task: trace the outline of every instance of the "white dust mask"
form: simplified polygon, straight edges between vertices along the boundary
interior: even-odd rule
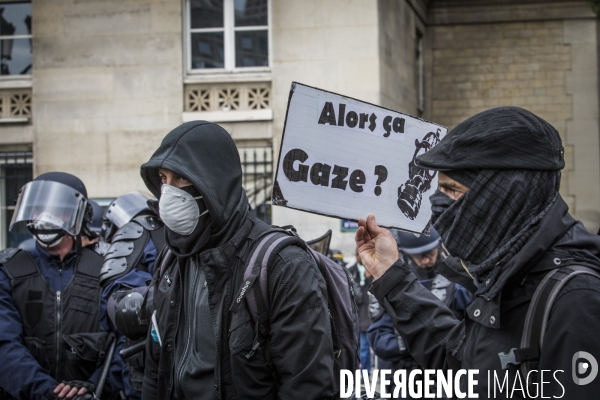
[[[197,202],[194,200],[202,199],[202,196],[194,197],[189,193],[183,190],[167,184],[163,184],[161,188],[161,196],[159,202],[159,210],[160,218],[169,229],[174,232],[186,236],[191,234],[195,229],[198,223],[198,219],[203,215],[208,213],[208,209],[201,214]]]

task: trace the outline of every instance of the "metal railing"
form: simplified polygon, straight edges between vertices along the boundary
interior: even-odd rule
[[[260,219],[270,224],[271,222],[271,196],[273,172],[273,151],[272,147],[240,147],[239,149],[243,175],[243,184],[250,204]]]

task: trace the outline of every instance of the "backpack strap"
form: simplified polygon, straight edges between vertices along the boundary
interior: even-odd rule
[[[520,348],[512,348],[508,354],[501,352],[498,354],[502,365],[502,369],[507,369],[509,364],[520,365],[522,376],[526,376],[532,370],[536,369],[539,361],[541,349],[551,310],[554,303],[559,293],[570,280],[578,275],[589,275],[594,276],[600,279],[600,273],[588,267],[582,266],[569,266],[555,269],[554,269],[547,274],[537,288],[530,303],[525,320]]]
[[[254,317],[260,316],[264,311],[268,311],[270,307],[267,290],[265,283],[267,279],[267,270],[266,261],[270,255],[274,246],[286,238],[283,234],[274,232],[267,235],[259,241],[251,256],[244,273],[244,279],[246,280],[253,276],[260,281],[258,285],[252,285],[253,291],[249,293],[246,297],[250,310]]]
[[[251,358],[261,346],[261,339],[268,336],[270,329],[269,323],[270,305],[268,294],[268,266],[272,264],[274,258],[279,252],[283,248],[293,244],[304,243],[296,236],[282,229],[276,228],[266,232],[258,238],[253,250],[250,254],[248,262],[245,267],[243,283],[230,309],[239,308],[245,299],[251,317],[255,324],[255,336],[252,348],[246,356],[247,359]]]

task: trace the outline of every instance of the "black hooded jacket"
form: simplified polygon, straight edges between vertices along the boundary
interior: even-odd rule
[[[458,321],[450,310],[420,284],[407,266],[400,260],[372,285],[371,291],[386,308],[396,328],[405,339],[411,354],[423,368],[448,370],[467,369],[478,369],[476,392],[480,398],[543,398],[586,399],[597,399],[600,392],[600,376],[586,386],[575,384],[573,378],[574,354],[584,350],[600,361],[600,279],[587,275],[580,275],[571,279],[559,293],[553,305],[541,350],[538,370],[551,371],[538,375],[538,394],[532,388],[527,393],[525,376],[517,377],[519,366],[508,365],[508,378],[501,392],[506,370],[502,370],[498,352],[508,354],[512,348],[519,348],[526,314],[533,294],[543,278],[551,269],[572,265],[582,265],[600,271],[600,237],[591,234],[569,215],[566,203],[560,197],[539,224],[536,231],[523,247],[506,265],[506,270],[516,271],[512,274],[501,275],[487,293],[487,299],[479,295],[467,308],[464,320]],[[461,382],[462,392],[466,392],[466,380]],[[494,384],[494,373],[498,378],[499,384]]]
[[[254,325],[246,307],[230,309],[242,284],[244,266],[240,262],[249,251],[253,242],[266,227],[251,211],[242,185],[242,174],[238,152],[229,134],[218,125],[202,121],[183,124],[168,134],[152,157],[141,169],[142,178],[155,196],[160,197],[159,167],[170,170],[192,183],[202,196],[210,215],[208,225],[197,229],[210,229],[210,240],[193,254],[180,255],[161,266],[161,259],[157,260],[153,282],[157,327],[162,345],[149,337],[142,400],[157,399],[209,398],[220,399],[324,399],[333,397],[333,349],[327,305],[326,287],[316,265],[302,249],[292,246],[283,249],[268,268],[268,293],[271,305],[269,341],[250,358],[246,358],[254,341]]]

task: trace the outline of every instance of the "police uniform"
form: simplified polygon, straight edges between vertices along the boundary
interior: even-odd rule
[[[118,303],[133,292],[137,296],[145,292],[146,285],[152,278],[153,268],[158,253],[164,246],[164,226],[147,202],[152,200],[151,196],[140,192],[128,192],[114,200],[105,212],[103,226],[103,236],[110,244],[105,256],[100,276],[100,283],[103,289],[102,300],[103,315],[110,330],[118,335],[117,351],[130,348],[143,341],[147,332],[147,318],[138,318],[138,308],[133,310],[133,315],[121,315],[116,317]],[[124,360],[120,360],[121,368],[116,368],[115,375],[122,371],[122,380],[125,392],[129,399],[140,398],[143,377],[144,355],[143,350]],[[140,300],[135,307],[142,305]],[[126,322],[121,324],[116,322]]]
[[[27,220],[28,226],[38,239],[33,249],[27,250],[9,248],[0,252],[0,361],[0,385],[4,398],[33,399],[53,398],[52,392],[61,381],[74,381],[98,383],[100,372],[113,337],[100,326],[100,305],[101,293],[98,281],[103,259],[97,245],[82,247],[78,236],[82,221],[87,222],[89,216],[85,188],[79,179],[71,175],[62,173],[49,173],[41,175],[23,188],[16,207],[11,225]],[[59,256],[50,254],[40,243],[50,236],[59,241],[65,233],[73,236],[73,248],[61,260]],[[49,230],[39,228],[60,213],[68,222],[63,226],[56,226]],[[79,227],[68,228],[73,221],[79,221]],[[65,196],[74,200],[70,209]],[[42,221],[36,217],[48,218]]]

